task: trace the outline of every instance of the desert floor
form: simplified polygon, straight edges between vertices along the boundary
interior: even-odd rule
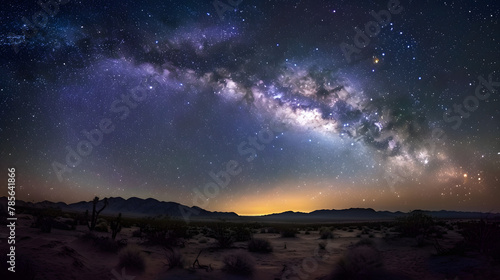
[[[91,241],[81,238],[88,231],[87,227],[80,225],[72,231],[53,229],[51,233],[41,233],[39,228],[30,228],[34,218],[30,215],[19,215],[16,231],[16,260],[18,269],[33,271],[34,279],[62,279],[66,280],[77,279],[138,279],[309,279],[327,279],[350,246],[364,238],[369,238],[382,256],[384,270],[389,276],[385,279],[424,279],[428,280],[459,279],[499,279],[500,269],[486,257],[478,253],[472,253],[462,256],[437,256],[435,247],[430,242],[422,247],[417,248],[415,238],[397,238],[397,233],[385,228],[370,231],[371,237],[361,234],[360,229],[334,229],[334,239],[320,240],[318,231],[310,231],[307,235],[303,230],[294,238],[283,238],[277,233],[255,233],[253,238],[264,238],[269,240],[274,250],[270,253],[248,253],[247,242],[235,242],[231,248],[218,250],[214,238],[207,238],[200,233],[185,241],[185,246],[179,249],[185,264],[183,268],[168,269],[166,265],[165,251],[159,246],[144,245],[144,238],[132,237],[132,233],[137,227],[125,228],[118,234],[117,239],[127,239],[128,246],[136,243],[143,252],[146,259],[146,269],[142,272],[118,268],[119,254],[100,251]],[[251,276],[240,276],[228,273],[222,269],[224,256],[242,251],[255,260],[255,270]],[[444,247],[451,247],[463,237],[453,230],[448,230],[439,243]],[[199,264],[211,266],[212,270],[193,268],[193,262],[201,249]],[[7,233],[2,230],[0,238],[2,253],[7,251]],[[4,266],[1,279],[17,279],[9,271],[6,275]],[[319,249],[319,242],[327,243],[324,249]],[[111,233],[97,233],[95,234],[108,237]],[[16,273],[18,279],[20,273]]]

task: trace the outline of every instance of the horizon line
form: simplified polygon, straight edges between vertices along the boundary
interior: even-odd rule
[[[174,203],[188,207],[197,207],[204,210],[212,212],[227,213],[234,213],[239,216],[246,217],[256,217],[269,215],[276,214],[281,214],[286,212],[303,213],[308,214],[316,211],[327,210],[339,210],[362,209],[371,209],[377,212],[381,212],[385,211],[390,212],[399,212],[408,213],[419,210],[422,211],[432,211],[436,212],[443,211],[468,212],[500,214],[500,212],[496,212],[493,210],[486,211],[478,210],[467,210],[445,209],[434,210],[426,209],[397,210],[383,210],[377,209],[370,207],[354,207],[339,209],[333,208],[329,208],[315,209],[310,211],[292,210],[285,210],[280,212],[276,212],[260,214],[240,214],[235,211],[229,211],[211,210],[200,207],[196,205],[190,206],[174,201],[169,201],[159,200],[153,197],[143,198],[135,196],[131,196],[127,198],[119,196],[112,196],[108,197],[99,198],[100,201],[105,198],[109,199],[114,198],[120,198],[126,200],[133,198],[141,199],[142,200],[153,199],[159,202],[170,203]],[[67,203],[69,202],[59,201],[55,202],[47,199],[43,200],[35,201],[36,200],[28,201],[20,199],[16,199],[16,201],[20,201],[34,203],[38,203],[46,201],[54,203],[64,203],[68,205],[71,204],[83,202],[90,202],[93,200],[83,200]],[[7,196],[1,196],[0,198],[7,198]]]

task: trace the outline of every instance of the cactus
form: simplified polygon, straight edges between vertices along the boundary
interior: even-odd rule
[[[92,202],[93,204],[93,210],[91,219],[90,223],[87,224],[89,228],[90,231],[93,231],[95,228],[98,217],[98,216],[104,209],[108,204],[108,202],[107,198],[104,198],[104,205],[98,210],[96,210],[97,203],[99,202],[99,198],[96,196]]]
[[[112,233],[112,239],[115,240],[117,233],[119,233],[120,232],[122,227],[121,222],[121,214],[120,212],[116,220],[117,221],[112,221],[110,225],[110,226]]]

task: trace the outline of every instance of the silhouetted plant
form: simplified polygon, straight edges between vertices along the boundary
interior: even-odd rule
[[[337,266],[330,279],[371,279],[386,279],[384,278],[373,278],[373,277],[382,273],[382,258],[380,252],[372,246],[365,243],[364,241],[349,248],[341,258],[337,264]]]
[[[264,253],[268,253],[273,251],[273,249],[270,243],[267,239],[256,238],[252,238],[248,243],[248,250],[251,252],[257,252]]]
[[[234,237],[235,241],[239,242],[243,241],[247,241],[251,239],[252,237],[252,233],[250,229],[246,227],[238,226],[234,228]]]
[[[111,222],[110,225],[110,226],[112,233],[112,239],[115,240],[117,233],[119,233],[121,231],[122,227],[121,222],[121,218],[122,214],[120,212],[116,220]]]
[[[131,246],[133,245],[129,246],[128,246],[121,251],[119,255],[119,262],[118,266],[121,268],[124,268],[142,272],[146,269],[146,264],[145,257],[141,249],[137,246]]]
[[[296,237],[297,231],[295,228],[282,228],[280,234],[281,232],[281,237],[286,238],[292,238]]]
[[[233,274],[248,275],[253,274],[255,267],[255,262],[252,257],[248,254],[244,252],[236,252],[238,253],[233,253],[225,256],[223,260],[224,265],[223,270]]]
[[[108,232],[109,230],[107,223],[105,220],[103,220],[98,223],[97,224],[94,229],[95,231],[100,232]]]
[[[235,239],[231,231],[225,226],[219,224],[214,227],[213,232],[213,236],[217,242],[218,247],[221,248],[227,248],[231,247],[234,242]]]
[[[107,198],[104,198],[103,202],[103,206],[98,210],[96,209],[97,205],[99,202],[99,198],[96,196],[92,202],[93,204],[92,216],[88,225],[89,230],[92,231],[95,229],[97,222],[99,214],[105,209],[108,204],[108,202]]]
[[[183,268],[184,266],[184,261],[181,253],[178,248],[166,247],[165,250],[165,254],[167,261],[166,266],[170,269],[178,267],[179,268]]]
[[[498,223],[488,222],[484,220],[474,221],[463,223],[458,224],[460,229],[460,233],[464,238],[464,249],[468,251],[478,251],[485,254],[492,256],[495,260],[500,260],[500,229]]]
[[[331,229],[326,227],[322,227],[324,228],[321,228],[319,234],[321,239],[333,239],[334,237],[333,233]]]
[[[416,210],[411,212],[408,216],[402,217],[397,219],[397,225],[398,229],[402,236],[411,237],[415,237],[419,235],[424,235],[425,238],[428,235],[430,230],[434,223],[434,222],[431,216],[427,215],[421,211]]]

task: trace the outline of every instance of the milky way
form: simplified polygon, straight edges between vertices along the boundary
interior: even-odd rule
[[[190,205],[197,204],[211,210],[234,211],[241,214],[259,214],[285,210],[306,211],[327,208],[371,207],[382,210],[408,210],[418,208],[499,211],[494,198],[500,196],[500,121],[498,60],[499,4],[494,1],[444,1],[440,2],[384,1],[357,3],[350,1],[242,1],[202,1],[90,2],[61,1],[58,5],[39,5],[35,2],[5,4],[1,13],[2,77],[0,84],[1,98],[1,168],[16,167],[20,182],[19,199],[73,202],[99,196],[148,197]],[[208,191],[206,185],[217,181],[213,174],[226,170],[228,162],[237,163],[238,169],[216,193]],[[391,17],[386,23],[376,15]]]

